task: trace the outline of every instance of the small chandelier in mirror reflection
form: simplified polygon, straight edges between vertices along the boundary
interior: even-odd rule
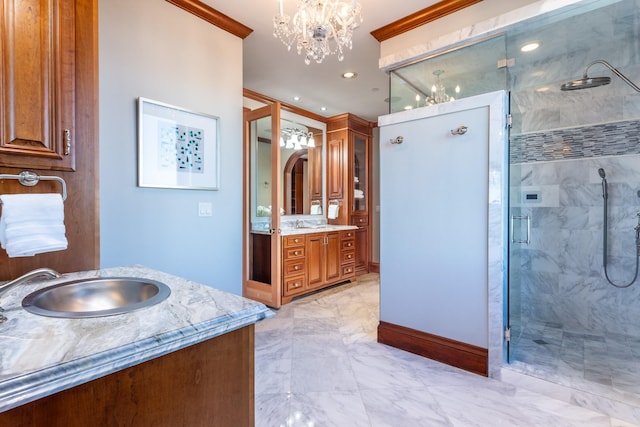
[[[437,70],[432,73],[436,76],[436,82],[431,88],[431,94],[425,97],[425,105],[432,105],[455,100],[454,96],[452,96],[446,93],[446,89],[443,83],[441,82],[440,77],[444,72],[444,70]],[[457,97],[460,92],[460,86],[457,84],[454,90]]]
[[[279,12],[274,18],[274,37],[279,38],[289,51],[295,43],[299,55],[304,53],[305,57],[304,61],[308,65],[313,60],[317,63],[321,63],[326,55],[337,54],[339,62],[343,60],[345,51],[352,49],[352,31],[362,24],[361,5],[355,0],[350,1],[328,0],[297,0],[297,10],[292,18],[284,13],[283,6],[283,0],[279,0]]]
[[[298,150],[304,148],[315,148],[315,143],[313,137],[313,133],[297,129],[289,128],[281,129],[280,146],[289,149],[293,149]]]

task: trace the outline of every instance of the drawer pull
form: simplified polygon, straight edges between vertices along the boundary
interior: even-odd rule
[[[298,251],[294,251],[294,255],[299,255],[299,252]]]
[[[293,287],[296,288],[300,287],[301,286],[300,282],[294,282]]]
[[[352,255],[350,254],[346,257],[349,259],[353,258],[352,257]]]
[[[295,239],[294,240],[295,243],[299,243],[299,239],[297,238]]]
[[[348,243],[347,246],[350,247],[353,245],[350,243]]]
[[[299,266],[297,264],[295,267],[294,265],[294,270],[297,270],[295,271],[299,270]]]

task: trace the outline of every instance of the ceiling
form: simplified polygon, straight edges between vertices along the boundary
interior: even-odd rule
[[[353,50],[347,52],[343,61],[339,62],[335,55],[329,56],[320,64],[313,62],[309,65],[304,64],[304,55],[298,55],[295,47],[290,51],[277,39],[273,37],[273,18],[278,8],[278,0],[204,0],[203,2],[254,30],[243,42],[243,84],[245,88],[299,107],[320,115],[328,117],[346,112],[350,112],[371,121],[377,121],[377,117],[388,113],[389,81],[388,75],[378,69],[379,43],[369,32],[439,2],[436,0],[406,0],[391,2],[387,0],[361,0],[363,21],[362,25],[354,31]],[[294,15],[296,0],[284,0],[285,14]],[[340,76],[346,71],[355,71],[358,75],[356,79],[348,80]],[[294,96],[300,96],[300,101],[294,101]]]

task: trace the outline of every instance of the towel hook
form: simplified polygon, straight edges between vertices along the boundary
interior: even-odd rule
[[[468,130],[467,126],[462,126],[464,125],[460,126],[456,129],[453,129],[450,131],[452,135],[464,135],[467,131]]]

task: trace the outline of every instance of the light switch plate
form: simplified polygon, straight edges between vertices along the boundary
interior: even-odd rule
[[[212,203],[208,202],[200,202],[198,205],[198,215],[201,217],[211,217],[212,215]]]

